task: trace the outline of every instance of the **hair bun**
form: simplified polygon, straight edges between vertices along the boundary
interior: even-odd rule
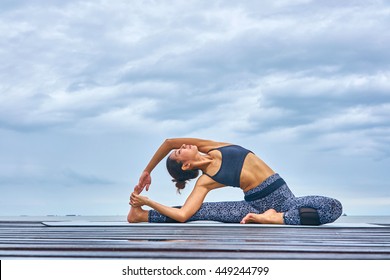
[[[175,186],[176,186],[178,192],[180,193],[180,190],[184,189],[186,185],[186,180],[178,180],[174,179],[171,181],[175,182]]]

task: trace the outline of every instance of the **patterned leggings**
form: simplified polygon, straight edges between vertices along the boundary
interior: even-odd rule
[[[331,198],[320,196],[315,196],[295,197],[286,184],[284,184],[271,193],[264,197],[253,201],[244,201],[204,202],[201,207],[188,221],[206,220],[223,222],[228,223],[238,223],[249,213],[262,213],[271,208],[284,213],[284,223],[290,225],[295,225],[306,224],[302,220],[301,209],[306,208],[314,209],[316,213],[317,219],[319,219],[318,224],[322,224],[334,222],[342,213],[342,205],[338,200]],[[149,222],[153,223],[176,222],[154,210],[149,210]],[[247,195],[261,191],[281,177],[277,173],[269,177],[265,181],[255,188],[245,193]]]

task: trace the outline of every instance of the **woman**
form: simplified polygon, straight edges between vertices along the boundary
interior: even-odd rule
[[[143,172],[130,198],[131,208],[127,218],[129,223],[142,222],[183,222],[199,220],[210,220],[231,223],[255,223],[301,225],[317,225],[334,222],[342,213],[341,203],[335,199],[319,196],[295,197],[283,179],[258,157],[254,153],[239,146],[221,142],[191,138],[166,139],[156,152]],[[151,178],[150,174],[156,166],[170,151],[171,153],[167,159],[167,169],[173,178],[179,191],[185,187],[186,180],[197,178],[200,169],[203,174],[199,177],[191,193],[182,207],[178,208],[166,206],[140,195],[145,187],[147,191],[151,183]],[[226,186],[240,187],[244,193],[244,200],[240,201],[212,202],[203,202],[208,192]],[[142,209],[143,204],[154,209],[147,211]]]

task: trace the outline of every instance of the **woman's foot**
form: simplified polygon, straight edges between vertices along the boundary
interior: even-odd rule
[[[261,214],[258,214],[250,213],[245,216],[240,223],[243,224],[251,223],[270,224],[284,224],[283,213],[279,212],[277,212],[273,209],[270,209]]]
[[[144,210],[140,207],[131,207],[127,217],[127,221],[130,223],[147,222],[148,222],[148,211]]]

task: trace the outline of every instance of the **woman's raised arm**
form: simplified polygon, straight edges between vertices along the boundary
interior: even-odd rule
[[[194,145],[197,146],[199,151],[205,153],[209,151],[210,149],[225,145],[228,143],[218,142],[214,141],[195,138],[172,138],[170,139],[166,139],[162,144],[157,150],[151,159],[141,175],[138,184],[135,186],[134,191],[139,194],[145,187],[148,192],[151,181],[151,172],[164,157],[168,155],[168,153],[174,149],[178,149],[184,144]]]

